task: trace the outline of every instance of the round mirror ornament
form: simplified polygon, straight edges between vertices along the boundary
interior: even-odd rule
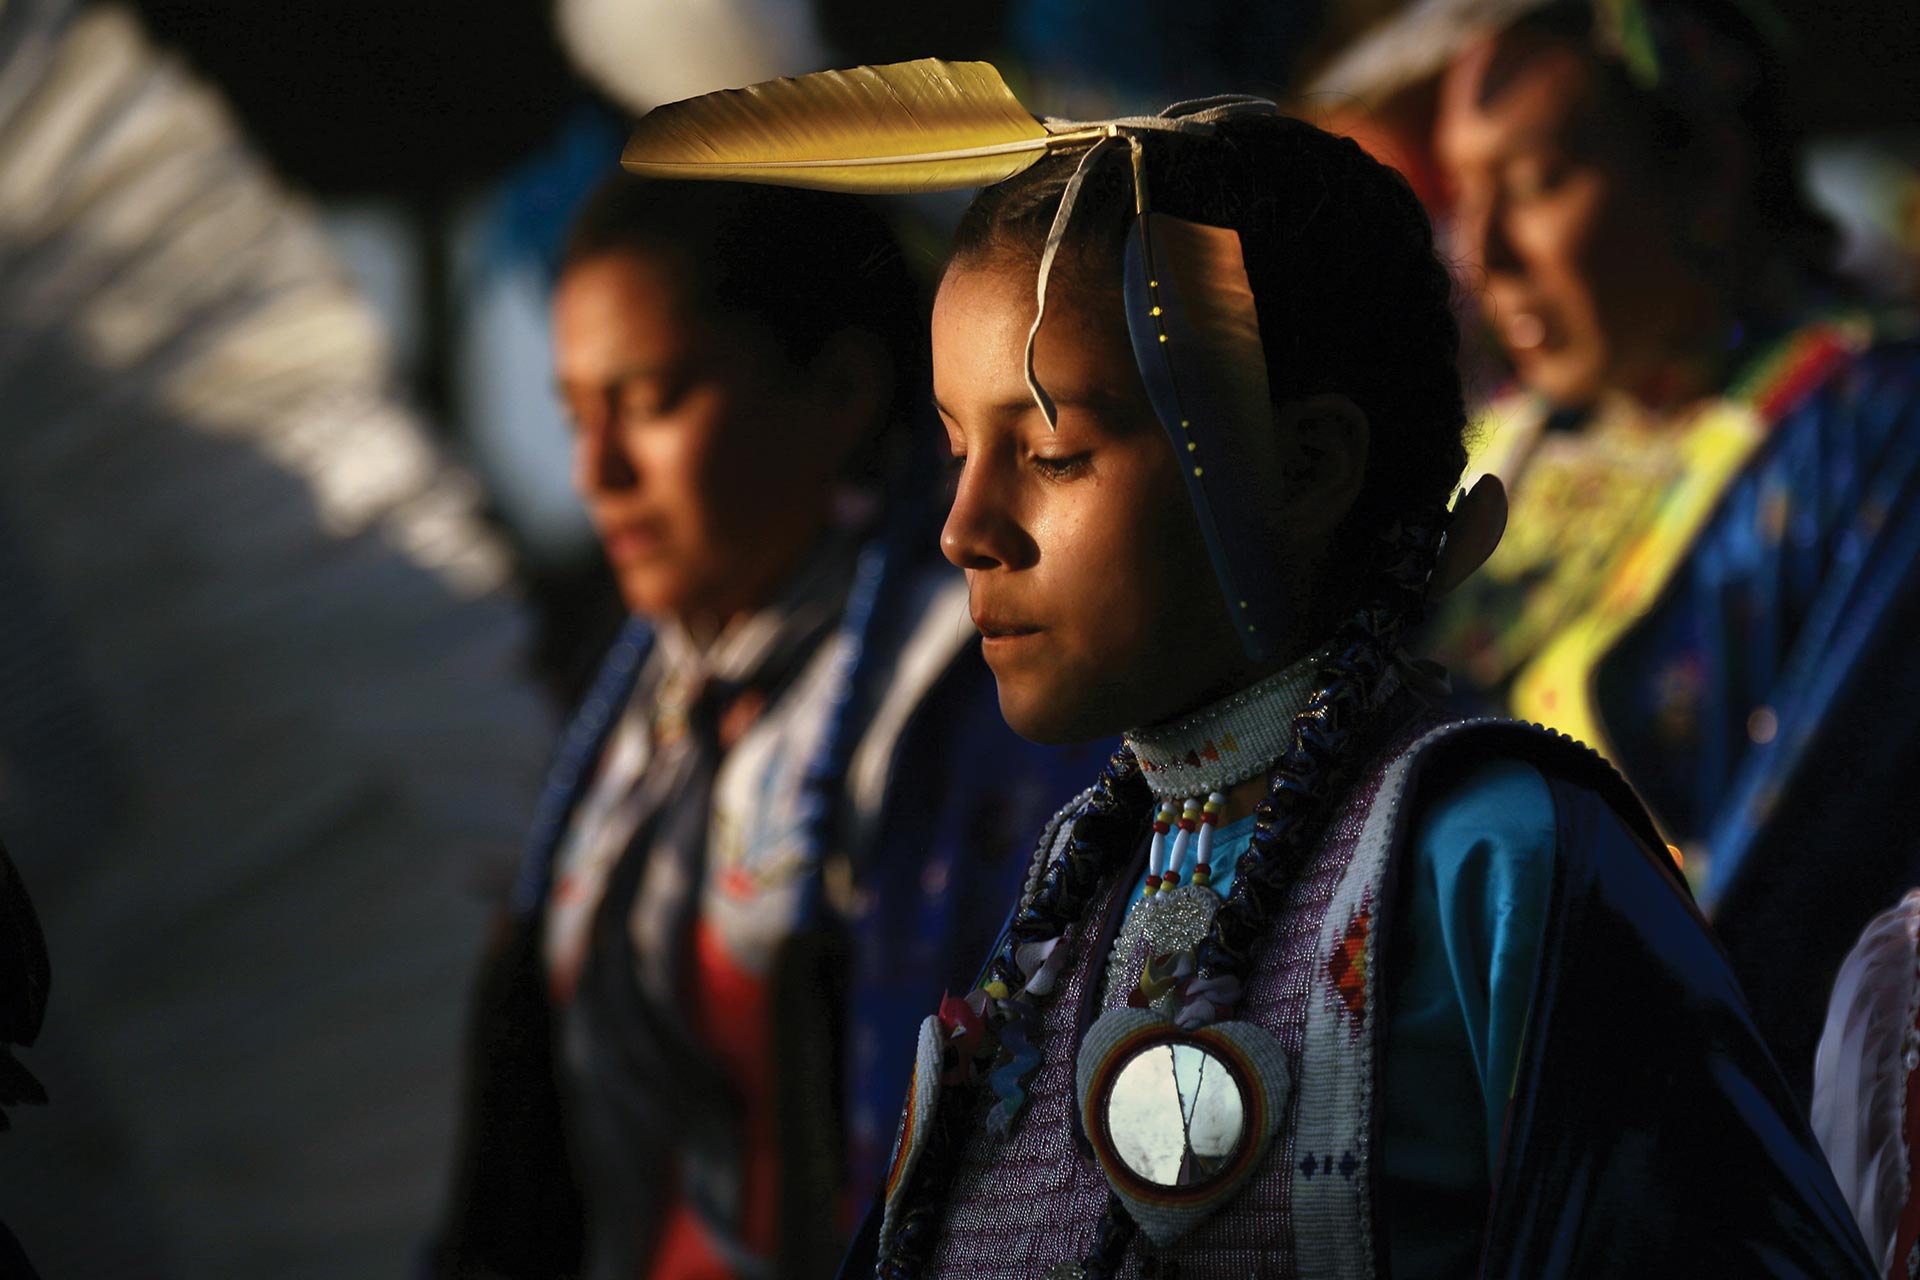
[[[1234,1196],[1259,1164],[1285,1110],[1291,1083],[1284,1051],[1270,1034],[1249,1022],[1226,1022],[1193,1031],[1183,1030],[1152,1009],[1124,1007],[1109,1010],[1089,1030],[1076,1059],[1077,1094],[1083,1127],[1101,1171],[1145,1234],[1162,1248],[1172,1244]]]

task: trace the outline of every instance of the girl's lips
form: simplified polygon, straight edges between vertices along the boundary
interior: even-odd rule
[[[972,620],[984,641],[1008,640],[1022,638],[1038,633],[1042,628],[1028,624],[992,617],[975,616]]]
[[[1042,629],[1031,625],[990,618],[977,618],[975,624],[980,633],[983,653],[1005,653],[1015,650],[1041,633]]]

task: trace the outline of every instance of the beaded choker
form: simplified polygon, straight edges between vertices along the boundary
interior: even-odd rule
[[[1177,803],[1184,798],[1227,789],[1263,773],[1289,747],[1294,719],[1306,706],[1316,687],[1316,678],[1325,654],[1315,654],[1184,718],[1158,726],[1127,732],[1125,740],[1137,759],[1151,791],[1160,801]]]
[[[1314,694],[1323,653],[1312,655],[1182,719],[1124,735],[1157,802],[1145,886],[1149,898],[1162,888],[1174,891],[1184,874],[1196,889],[1210,885],[1212,842],[1226,799],[1225,790],[1263,773],[1285,753],[1291,740],[1293,722]],[[1201,933],[1213,916],[1210,908],[1195,916]]]

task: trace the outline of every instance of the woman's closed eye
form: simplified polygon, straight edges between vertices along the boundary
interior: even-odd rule
[[[1529,155],[1518,159],[1508,165],[1503,175],[1503,190],[1509,200],[1522,203],[1547,197],[1563,186],[1574,166],[1563,155]]]
[[[645,378],[625,381],[618,388],[616,400],[617,409],[622,420],[633,423],[653,421],[670,415],[678,405],[687,388],[684,379]]]

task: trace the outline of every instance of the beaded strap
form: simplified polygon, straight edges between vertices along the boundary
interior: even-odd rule
[[[1005,1050],[1010,1040],[1025,1046],[1022,1023],[1034,1005],[1024,989],[1029,979],[1016,960],[1022,946],[1056,938],[1084,912],[1101,883],[1132,850],[1135,834],[1147,816],[1151,800],[1131,751],[1115,751],[1074,817],[1067,847],[1045,870],[987,969],[983,990],[1005,992],[985,1006],[986,1025]],[[920,1274],[938,1237],[940,1198],[967,1132],[960,1119],[972,1091],[953,1087],[942,1092],[925,1149],[913,1176],[915,1192],[902,1209],[876,1273],[884,1280],[906,1280]]]

